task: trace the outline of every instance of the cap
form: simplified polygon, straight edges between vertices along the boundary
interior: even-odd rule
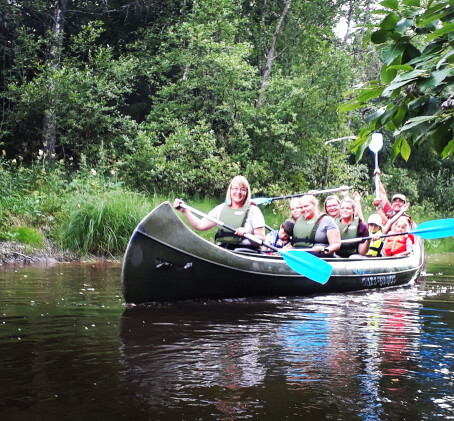
[[[369,216],[367,223],[370,224],[374,224],[379,226],[382,227],[382,218],[377,214],[373,214]]]
[[[392,201],[394,201],[396,199],[400,199],[406,203],[406,196],[402,194],[396,194],[392,197]]]

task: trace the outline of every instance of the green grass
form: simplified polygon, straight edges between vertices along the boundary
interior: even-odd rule
[[[31,227],[14,227],[4,232],[0,233],[0,240],[7,241],[17,241],[23,244],[31,246],[37,248],[43,248],[45,243],[43,235],[35,229]]]
[[[120,190],[116,190],[95,195],[86,194],[74,197],[64,205],[65,216],[62,222],[62,227],[59,235],[64,248],[86,254],[95,254],[117,256],[123,253],[133,231],[142,218],[158,203],[162,201],[162,197],[156,196],[149,198],[141,194]]]

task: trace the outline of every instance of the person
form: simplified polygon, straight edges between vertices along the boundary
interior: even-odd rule
[[[240,247],[255,249],[259,249],[261,243],[265,238],[265,221],[262,213],[259,208],[251,203],[251,191],[249,183],[244,176],[236,176],[231,181],[228,187],[226,195],[226,202],[217,206],[209,212],[209,216],[213,217],[236,229],[235,233],[220,226],[216,232],[215,239],[219,245],[228,249],[234,249]],[[182,199],[175,199],[174,203],[174,207],[182,212],[188,223],[195,229],[202,231],[208,230],[216,226],[216,223],[206,218],[200,219],[188,210],[179,206],[184,203]],[[254,235],[259,241],[258,243],[252,241],[246,238],[243,238],[246,233]]]
[[[386,223],[383,227],[383,233],[386,234],[391,230],[393,225],[401,216],[406,217],[409,224],[411,223],[408,217],[405,212],[407,211],[410,206],[410,202],[406,202],[405,204],[401,206],[399,211],[393,215],[390,219],[388,219]],[[414,238],[411,238],[413,242],[414,242]]]
[[[301,215],[301,211],[300,198],[298,197],[296,197],[291,199],[289,205],[291,214],[290,218],[294,223]]]
[[[330,195],[328,196],[327,196],[324,202],[324,209],[325,213],[333,218],[336,218],[340,216],[340,200],[338,196],[336,195]]]
[[[324,207],[325,213],[334,218],[340,217],[340,201],[337,195],[330,195],[325,198]],[[354,196],[355,210],[355,217],[357,217],[363,221],[364,219],[361,204],[361,196],[356,190],[353,195]],[[341,195],[343,199],[350,199],[350,196],[348,194],[348,190],[341,190]],[[347,191],[347,194],[342,194]]]
[[[376,257],[381,255],[381,251],[383,246],[383,242],[381,236],[383,234],[382,227],[382,219],[380,215],[376,214],[373,214],[369,216],[367,223],[368,223],[369,234],[372,238],[370,242],[368,252],[367,250],[366,256],[371,257]]]
[[[411,253],[413,248],[413,243],[408,234],[403,234],[408,232],[410,227],[409,228],[408,218],[404,216],[401,216],[394,225],[392,231],[388,234],[397,234],[402,233],[401,235],[397,235],[390,237],[385,237],[382,252],[382,256],[400,256],[407,255]]]
[[[375,169],[374,175],[378,176],[379,184],[379,198],[375,198],[373,202],[374,207],[376,212],[382,217],[382,223],[384,227],[388,220],[398,213],[402,207],[407,201],[406,196],[402,194],[398,193],[393,195],[392,198],[391,203],[389,202],[388,197],[380,178],[381,173],[379,169]],[[411,224],[411,217],[408,215],[404,215],[407,217],[409,224]]]
[[[293,238],[291,247],[298,248],[310,248],[309,252],[317,256],[332,256],[340,247],[340,232],[333,218],[328,215],[319,212],[319,203],[315,196],[309,195],[305,195],[300,200],[302,216],[295,222],[293,234]]]
[[[265,238],[265,243],[273,246],[277,248],[282,248],[289,244],[293,233],[294,223],[291,219],[286,219],[280,226],[279,230],[273,230],[268,233]],[[270,250],[266,246],[262,246],[262,250],[266,251]]]
[[[355,201],[349,197],[341,200],[340,203],[340,216],[334,219],[340,231],[341,240],[351,239],[361,237],[368,237],[369,233],[368,228],[365,223],[361,221],[359,217],[355,216]],[[341,244],[340,249],[335,253],[341,257],[349,257],[356,254],[365,255],[368,251],[370,240],[363,240],[363,242],[357,243],[351,243]]]

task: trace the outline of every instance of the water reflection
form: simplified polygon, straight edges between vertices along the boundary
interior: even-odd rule
[[[427,356],[427,349],[421,349],[425,321],[423,308],[424,288],[424,283],[417,286],[388,291],[282,300],[207,303],[135,308],[125,311],[121,323],[121,352],[124,364],[123,381],[134,389],[135,395],[152,410],[167,415],[183,407],[190,419],[191,407],[197,408],[198,414],[219,419],[237,419],[253,417],[267,420],[280,415],[278,408],[285,408],[286,415],[311,416],[311,420],[350,414],[351,419],[378,420],[389,414],[400,416],[413,414],[417,419],[422,410],[420,405],[408,406],[402,402],[420,402],[423,379],[415,375],[427,359],[435,361],[441,356]],[[447,336],[453,338],[451,325]],[[439,341],[438,336],[427,341]],[[448,377],[454,381],[453,374],[449,372]]]
[[[214,420],[256,419],[273,421],[283,419],[414,420],[451,419],[454,409],[454,274],[447,259],[438,264],[432,264],[426,282],[406,288],[291,299],[187,302],[125,309],[119,286],[120,267],[91,265],[58,266],[50,268],[19,268],[15,271],[0,271],[0,373],[0,409],[4,419],[25,420],[73,419]]]

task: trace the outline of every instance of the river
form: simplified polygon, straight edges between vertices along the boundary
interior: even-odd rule
[[[126,308],[121,294],[120,279],[121,266],[117,264],[61,264],[50,266],[2,266],[0,272],[0,411],[5,420],[191,420],[413,420],[454,419],[454,280],[453,255],[429,256],[426,274],[417,284],[402,288],[292,299],[197,301]]]

